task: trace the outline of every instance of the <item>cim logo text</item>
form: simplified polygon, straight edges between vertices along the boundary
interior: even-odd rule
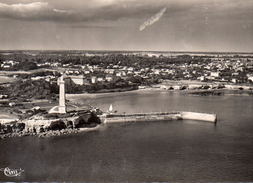
[[[3,171],[6,176],[10,177],[14,177],[21,176],[21,173],[25,170],[20,169],[22,168],[18,169],[11,169],[8,167],[4,168],[1,168],[0,170]]]

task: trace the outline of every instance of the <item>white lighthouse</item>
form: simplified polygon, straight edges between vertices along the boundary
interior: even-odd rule
[[[66,114],[66,110],[65,97],[65,81],[63,80],[63,76],[62,76],[58,79],[59,91],[59,105],[57,106],[55,106],[49,110],[49,113],[55,113]]]
[[[59,100],[58,113],[60,113],[65,114],[66,112],[65,97],[65,81],[63,80],[63,76],[61,76],[59,80]]]

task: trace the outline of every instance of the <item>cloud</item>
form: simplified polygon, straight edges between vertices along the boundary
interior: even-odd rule
[[[119,1],[115,0],[94,0],[90,1],[87,1],[85,5],[89,7],[90,8],[96,8],[108,6],[114,5]]]
[[[52,10],[58,13],[69,13],[69,11],[63,10],[54,9]]]
[[[139,29],[141,32],[144,28],[145,30],[145,27],[151,25],[160,19],[165,11],[166,11],[166,7],[165,7],[162,9],[156,14],[142,24]]]
[[[34,2],[32,3],[24,4],[18,3],[20,4],[15,4],[9,5],[4,3],[0,3],[0,17],[5,18],[23,20],[44,20],[49,19],[52,17],[56,17],[60,18],[61,15],[70,13],[69,11],[61,10],[56,9],[54,8],[46,2]]]
[[[155,10],[164,7],[169,7],[169,11],[166,14],[168,19],[173,22],[180,18],[188,17],[192,17],[198,20],[199,19],[208,17],[208,20],[218,20],[223,17],[226,21],[230,17],[233,19],[251,19],[253,5],[252,0],[246,0],[242,1],[234,0],[225,0],[221,1],[211,0],[207,1],[199,0],[169,0],[156,0],[155,2],[151,0],[77,0],[73,1],[67,0],[56,1],[40,0],[42,2],[32,2],[36,0],[22,0],[22,2],[28,2],[20,4],[21,0],[2,0],[0,4],[0,18],[7,18],[12,20],[33,21],[47,21],[57,23],[65,23],[70,24],[75,23],[79,23],[87,25],[91,23],[94,25],[102,22],[109,25],[119,23],[119,20],[128,21],[132,26],[134,24],[138,26],[143,19],[143,17],[151,17],[149,21],[144,22],[140,28],[140,32],[147,26],[157,21],[157,17],[161,17],[167,8],[163,8],[157,15],[152,16],[154,11]]]
[[[46,0],[41,0],[41,2],[19,3],[21,1],[15,0],[3,0],[4,3],[0,3],[0,18],[5,18],[14,20],[33,21],[45,21],[69,23],[78,22],[110,21],[115,21],[126,18],[127,19],[137,19],[146,15],[150,15],[153,11],[153,8],[162,7],[158,5],[149,6],[151,4],[141,0],[140,3],[133,0],[84,0],[86,1],[76,0],[75,2],[71,2],[68,0],[54,1],[46,2]],[[25,2],[34,1],[32,0],[28,0]],[[12,2],[15,4],[9,4]]]

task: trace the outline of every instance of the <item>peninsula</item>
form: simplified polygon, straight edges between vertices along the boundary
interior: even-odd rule
[[[10,119],[2,120],[0,124],[0,137],[4,138],[7,137],[20,137],[24,136],[33,135],[40,137],[45,137],[56,136],[64,134],[78,133],[80,131],[85,128],[93,128],[100,124],[101,120],[97,117],[98,109],[87,109],[81,108],[77,106],[73,106],[68,108],[66,104],[65,89],[65,83],[62,75],[58,80],[59,86],[59,105],[52,108],[47,112],[46,110],[42,110],[39,106],[31,108],[30,112],[30,116],[25,118],[25,114],[20,116],[20,119]]]

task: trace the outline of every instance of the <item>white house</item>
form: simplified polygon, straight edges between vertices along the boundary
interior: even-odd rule
[[[232,80],[230,80],[234,83],[237,83],[237,79],[236,78],[232,78]]]
[[[69,76],[74,83],[79,85],[83,85],[84,83],[84,76],[82,75],[74,76],[76,75],[73,75]]]
[[[219,77],[220,76],[220,72],[212,72],[211,71],[210,76],[216,77]]]
[[[117,72],[116,75],[117,76],[121,77],[122,75],[122,73],[121,72]]]
[[[94,75],[91,79],[92,84],[93,83],[96,83],[97,81],[97,77],[95,76]]]
[[[104,80],[104,78],[102,77],[98,77],[97,80],[99,82],[103,82]]]
[[[105,79],[107,81],[112,81],[113,80],[112,76],[106,76]]]

